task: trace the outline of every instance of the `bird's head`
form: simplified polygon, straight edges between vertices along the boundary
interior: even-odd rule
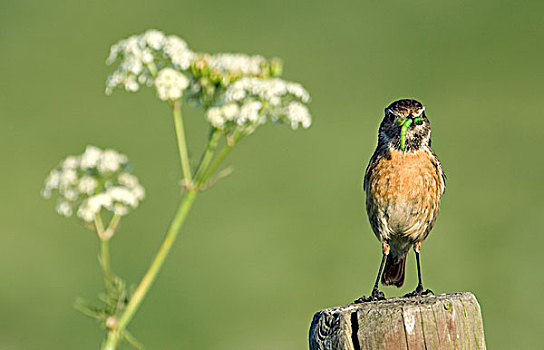
[[[425,114],[425,107],[418,101],[411,99],[402,99],[394,102],[385,109],[385,115],[379,130],[379,142],[389,144],[389,146],[402,151],[415,151],[425,146],[430,146],[430,123]]]

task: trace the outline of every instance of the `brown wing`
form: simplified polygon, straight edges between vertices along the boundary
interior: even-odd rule
[[[442,168],[441,163],[438,157],[430,147],[425,148],[431,155],[431,161],[435,167],[438,174],[440,178],[440,184],[441,194],[445,193],[446,181],[447,177]]]
[[[382,220],[383,214],[380,209],[379,204],[373,197],[372,182],[378,176],[379,164],[382,159],[390,158],[389,150],[385,147],[381,147],[378,145],[367,166],[363,180],[363,190],[366,195],[366,209],[371,227],[377,238],[381,241],[387,239],[388,235],[387,228]]]
[[[374,175],[374,171],[378,162],[383,158],[388,159],[391,157],[389,149],[386,147],[382,146],[381,147],[379,143],[378,146],[372,156],[366,169],[365,174],[363,178],[363,191],[368,195],[367,190],[368,192],[368,184],[370,180],[370,177]]]
[[[442,168],[441,163],[439,159],[435,153],[427,146],[426,151],[428,152],[431,163],[434,168],[434,172],[433,177],[435,182],[437,186],[436,191],[436,197],[433,203],[434,208],[430,211],[428,219],[428,224],[420,240],[421,241],[425,240],[434,226],[436,220],[439,212],[439,208],[441,200],[441,196],[444,194],[446,185],[446,176]]]

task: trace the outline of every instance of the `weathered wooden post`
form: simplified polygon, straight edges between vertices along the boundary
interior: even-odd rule
[[[334,350],[405,349],[413,350],[418,349],[440,350],[447,349],[486,349],[480,306],[472,293],[456,293],[407,298],[396,298],[380,301],[353,304],[325,309],[316,313],[311,324],[309,338],[309,350]]]

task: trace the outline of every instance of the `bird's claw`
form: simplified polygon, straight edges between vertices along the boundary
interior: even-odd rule
[[[359,303],[375,301],[384,300],[386,299],[384,293],[380,291],[377,289],[373,289],[373,290],[370,296],[368,297],[363,296],[354,301],[354,303]]]
[[[422,285],[418,285],[416,289],[412,292],[405,295],[403,296],[406,297],[425,296],[432,294],[434,295],[434,292],[431,290],[430,289],[424,290]]]

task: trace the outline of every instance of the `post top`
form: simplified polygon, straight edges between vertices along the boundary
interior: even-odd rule
[[[459,292],[455,293],[448,293],[433,295],[410,297],[396,297],[384,300],[356,303],[351,303],[346,305],[327,308],[317,312],[316,315],[326,312],[326,313],[333,314],[340,312],[354,311],[358,309],[373,308],[383,309],[401,307],[411,305],[431,305],[437,303],[442,303],[448,300],[469,300],[477,302],[475,296],[469,292]]]
[[[410,297],[401,297],[369,302],[356,303],[323,309],[314,315],[309,334],[309,342],[310,350],[358,350],[381,349],[440,349],[447,350],[486,349],[480,305],[474,295],[469,292],[457,293]]]

